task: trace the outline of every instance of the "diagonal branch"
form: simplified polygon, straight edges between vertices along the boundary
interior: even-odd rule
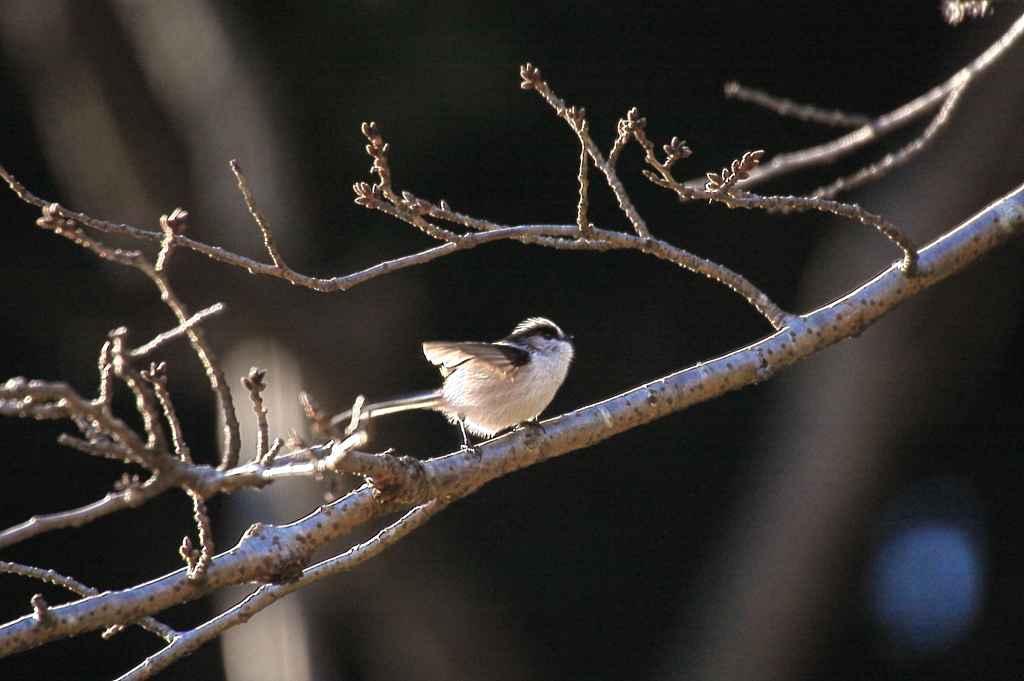
[[[170,487],[166,479],[154,476],[142,484],[128,484],[123,490],[109,493],[102,499],[77,509],[43,515],[37,515],[22,523],[0,531],[0,550],[40,534],[54,530],[77,527],[81,527],[97,519],[124,509],[136,507],[163,493]]]
[[[286,269],[286,265],[280,255],[271,233],[269,224],[264,217],[255,200],[248,186],[247,181],[240,166],[236,160],[231,160],[230,166],[238,181],[239,188],[243,195],[244,199],[251,214],[262,232],[265,247],[275,266],[280,269]]]
[[[728,82],[724,87],[724,94],[728,98],[743,102],[748,102],[774,112],[781,116],[794,118],[801,121],[811,122],[834,127],[853,127],[857,128],[870,125],[874,122],[871,117],[859,114],[851,114],[838,110],[828,110],[812,105],[798,103],[785,98],[778,97],[758,89],[746,87],[736,82]]]
[[[164,344],[185,334],[191,328],[211,317],[222,313],[228,308],[222,303],[217,303],[212,306],[196,313],[183,323],[174,328],[155,337],[147,343],[131,350],[126,353],[128,357],[135,358],[142,357],[152,352]]]
[[[342,571],[350,570],[387,549],[447,507],[447,502],[435,500],[414,508],[370,539],[357,545],[342,553],[306,569],[298,579],[285,583],[263,585],[236,605],[211,620],[192,630],[178,634],[165,648],[148,658],[115,681],[138,681],[149,678],[233,627],[246,622],[256,614],[281,598],[320,579]]]
[[[842,191],[849,191],[868,182],[878,180],[894,169],[906,164],[928,146],[949,121],[952,114],[960,100],[966,86],[961,86],[950,93],[939,110],[924,131],[916,138],[896,151],[846,177],[838,178],[828,185],[819,188],[809,193],[809,197],[831,198]]]
[[[780,154],[758,167],[739,187],[746,189],[767,181],[808,168],[833,163],[887,134],[911,123],[942,104],[953,93],[962,89],[992,66],[1024,33],[1024,15],[1021,15],[1001,37],[974,60],[945,81],[912,101],[873,120],[868,124],[830,142],[798,151]],[[703,184],[703,180],[699,178],[684,183],[687,187],[698,188]]]

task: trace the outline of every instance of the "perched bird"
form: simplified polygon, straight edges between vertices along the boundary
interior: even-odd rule
[[[469,446],[469,434],[481,437],[489,437],[504,429],[536,419],[549,404],[564,381],[574,353],[571,336],[564,333],[556,324],[545,318],[533,317],[519,324],[508,337],[495,342],[456,342],[436,341],[423,343],[423,351],[428,361],[437,366],[445,381],[439,389],[396,398],[360,407],[359,421],[387,414],[414,409],[430,409],[440,412],[461,428],[465,444]],[[332,417],[330,425],[343,427],[351,421],[352,414],[350,410]]]

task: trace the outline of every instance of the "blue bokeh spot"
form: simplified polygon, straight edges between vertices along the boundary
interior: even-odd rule
[[[939,652],[960,637],[972,624],[979,610],[982,590],[981,567],[973,539],[963,528],[932,521],[908,526],[887,541],[875,556],[871,589],[871,600],[875,614],[894,644],[903,652],[913,655],[926,655]]]

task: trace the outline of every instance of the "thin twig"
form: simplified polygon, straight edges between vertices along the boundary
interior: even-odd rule
[[[175,236],[182,234],[186,230],[188,213],[182,209],[176,208],[168,215],[161,216],[159,222],[163,236],[157,258],[155,262],[155,270],[162,271],[166,266],[175,244]]]
[[[193,580],[203,579],[213,561],[214,549],[212,527],[205,501],[198,493],[192,490],[187,490],[193,502],[194,518],[197,525],[200,547],[197,559],[193,561],[189,555],[189,564],[188,577]]]
[[[584,250],[606,250],[610,248],[633,248],[668,259],[686,268],[720,282],[742,295],[778,329],[783,328],[790,316],[746,279],[727,268],[650,237],[636,237],[618,232],[597,229],[588,223],[587,234],[567,234],[571,239],[549,238],[560,236],[563,228],[550,225],[551,233],[534,235],[533,230],[541,226],[524,226],[506,228],[477,219],[472,225],[479,233],[457,236],[455,242],[384,264],[389,270],[377,266],[351,276],[375,276],[399,267],[422,263],[458,249],[473,247],[496,238],[512,238],[528,243],[537,243],[548,247]],[[395,194],[390,185],[390,173],[386,161],[387,148],[373,124],[366,124],[363,131],[371,141],[368,150],[375,160],[374,168],[381,178],[381,185],[356,183],[357,204],[379,210],[416,226],[422,213],[463,224],[462,216],[450,212],[446,206],[436,206],[403,191],[403,203],[399,205],[384,199]],[[539,78],[539,72],[528,65],[523,68],[524,86],[541,88],[544,95],[570,124],[577,133],[584,148],[597,150],[589,136],[584,111],[565,106]],[[670,151],[671,163],[690,154],[682,142]],[[639,131],[645,123],[634,110],[630,112],[631,130]],[[597,165],[606,164],[599,154],[588,153]],[[633,209],[623,189],[623,210]],[[416,205],[416,213],[405,208],[409,205]],[[620,121],[620,136],[624,126]],[[642,231],[647,231],[641,220]]]
[[[317,400],[308,391],[300,391],[299,395],[300,403],[306,417],[310,422],[310,433],[319,434],[327,433],[330,429],[331,423],[331,415],[324,411],[320,406]]]
[[[828,185],[817,189],[806,196],[812,197],[830,199],[842,191],[849,191],[870,181],[875,181],[883,177],[892,170],[905,164],[926,148],[939,132],[949,121],[952,113],[956,107],[965,88],[961,87],[951,92],[936,115],[921,135],[895,152],[886,155],[880,160],[861,169],[849,176],[837,179]]]
[[[581,233],[584,237],[588,236],[592,226],[588,220],[588,209],[589,205],[588,188],[588,155],[585,143],[581,140],[581,144],[580,163],[578,176],[579,190],[579,199],[577,209],[577,224]],[[586,124],[585,119],[582,123]]]
[[[275,460],[285,443],[281,438],[275,438],[266,454],[258,463],[265,467],[271,467],[274,463]]]
[[[57,439],[58,443],[73,448],[86,454],[123,461],[131,460],[131,455],[123,446],[112,440],[95,437],[89,440],[77,438],[67,433],[61,433]]]
[[[990,15],[994,10],[992,6],[997,0],[943,0],[941,7],[944,20],[951,25],[956,25],[962,22],[966,18],[979,18]]]
[[[80,527],[112,513],[128,508],[134,508],[163,493],[170,486],[162,479],[153,477],[141,485],[129,487],[119,492],[111,492],[102,499],[82,507],[66,511],[42,515],[37,515],[22,523],[3,530],[0,534],[0,550],[43,533],[65,528]]]
[[[170,427],[173,450],[182,461],[191,464],[192,460],[188,446],[185,442],[183,432],[172,401],[166,386],[167,381],[166,364],[162,362],[158,364],[151,364],[150,370],[140,372],[141,377],[151,384],[163,411],[164,416]]]
[[[161,455],[149,450],[135,431],[100,405],[82,397],[70,386],[63,382],[30,381],[23,378],[12,378],[0,386],[0,414],[14,416],[47,419],[73,418],[79,415],[125,447],[132,460],[141,464],[152,470],[159,470],[162,466]]]
[[[141,229],[128,225],[103,221],[47,201],[29,191],[19,182],[0,164],[0,178],[4,179],[19,198],[28,204],[43,208],[50,207],[53,212],[61,217],[98,230],[102,232],[127,235],[138,239],[162,244],[169,239],[172,246],[188,248],[221,262],[241,267],[255,274],[263,274],[282,278],[290,282],[320,291],[329,291],[338,290],[331,279],[323,279],[301,275],[286,267],[280,268],[229,252],[221,248],[193,240],[180,234],[175,234],[172,239],[163,233]]]
[[[367,443],[368,437],[364,429],[357,429],[339,442],[332,440],[324,444],[305,447],[274,458],[272,466],[264,461],[245,465],[228,472],[228,476],[256,476],[265,481],[294,477],[305,477],[329,473],[351,473],[370,479],[390,481],[401,477],[410,477],[399,471],[405,464],[389,454],[370,454],[354,451]]]
[[[143,418],[144,429],[148,436],[147,450],[161,452],[167,451],[167,440],[160,417],[156,395],[152,392],[143,376],[132,367],[124,352],[124,339],[127,334],[127,329],[122,327],[110,333],[112,344],[111,348],[114,373],[129,387],[136,399],[136,409]]]
[[[265,246],[276,268],[286,269],[286,267],[272,236],[269,224],[264,217],[255,200],[248,186],[246,179],[240,166],[236,160],[230,160],[230,166],[238,181],[239,186],[247,206],[262,233]]]
[[[0,573],[15,574],[39,580],[65,588],[80,596],[95,596],[101,592],[97,589],[86,585],[71,577],[63,575],[53,570],[39,568],[7,561],[0,561]],[[142,628],[155,634],[169,643],[180,633],[150,616],[146,616],[135,622]]]
[[[362,125],[361,130],[369,142],[365,149],[374,161],[371,171],[378,175],[380,182],[369,189],[372,194],[379,193],[398,210],[405,214],[404,220],[434,238],[442,241],[455,242],[459,236],[422,218],[427,213],[420,201],[405,193],[400,196],[392,188],[391,173],[387,160],[389,145],[384,142],[375,123],[369,122]]]
[[[586,250],[635,249],[668,260],[723,283],[743,296],[777,328],[784,326],[788,314],[779,308],[765,295],[740,275],[660,241],[612,231],[593,229],[590,239],[580,240],[578,226],[552,225],[529,225],[514,227],[504,227],[452,213],[419,200],[423,210],[440,218],[439,213],[448,213],[446,219],[478,229],[486,224],[490,226],[486,233],[458,235],[456,240],[420,252],[380,263],[348,275],[324,279],[300,275],[288,269],[281,269],[179,236],[175,237],[175,244],[203,253],[216,260],[248,269],[252,273],[273,276],[323,292],[344,290],[399,269],[423,264],[450,254],[502,239],[511,239],[563,249]],[[145,239],[159,240],[159,235],[123,225],[102,222],[46,202],[28,192],[0,167],[0,173],[23,199],[34,205],[48,206],[54,214],[103,230],[129,234]],[[403,220],[415,219],[407,211],[401,210],[379,198],[368,183],[358,183],[356,187],[357,203],[371,207]],[[225,410],[226,441],[237,442],[237,421],[232,408]],[[724,272],[724,280],[717,275],[717,270]],[[544,239],[544,237],[569,237],[560,239]],[[221,463],[223,471],[231,467]],[[222,397],[222,406],[229,403]]]
[[[100,377],[99,386],[99,393],[96,402],[96,404],[108,412],[110,412],[113,396],[114,382],[112,351],[112,344],[109,340],[104,343],[101,349],[98,365]]]
[[[196,313],[183,323],[168,331],[160,334],[147,343],[126,353],[130,357],[134,359],[147,355],[166,343],[183,335],[191,328],[201,323],[207,319],[222,313],[228,308],[222,303],[217,303]]]
[[[247,377],[241,379],[242,385],[248,392],[257,421],[257,439],[255,460],[260,462],[266,453],[269,440],[269,427],[267,419],[267,414],[261,393],[267,388],[264,379],[267,371],[252,367]]]
[[[495,225],[493,229],[460,237],[458,242],[436,247],[411,256],[380,264],[348,277],[368,279],[388,271],[426,262],[459,250],[471,248],[499,239],[513,239],[565,250],[595,250],[634,249],[674,263],[725,285],[741,295],[777,329],[783,328],[791,315],[780,308],[746,278],[721,265],[700,257],[660,240],[592,227],[588,238],[555,238],[543,239],[543,237],[580,237],[577,225],[525,225],[513,227],[503,227]],[[402,219],[402,214],[389,204],[379,200],[368,200],[363,204]]]
[[[634,117],[631,110],[629,120],[624,123],[645,150],[646,162],[657,170],[659,175],[645,170],[644,176],[659,186],[676,192],[680,199],[700,198],[720,202],[731,208],[737,207],[775,211],[823,211],[857,220],[877,229],[904,252],[901,268],[908,277],[916,276],[918,255],[916,246],[910,237],[880,216],[871,213],[856,205],[816,198],[775,196],[763,197],[736,189],[737,185],[750,176],[758,166],[764,151],[747,152],[719,173],[707,173],[704,188],[697,189],[678,183],[671,172],[671,163],[678,152],[678,139],[665,147],[669,159],[664,163],[660,162],[655,155],[654,146],[643,132],[644,119]]]
[[[188,326],[189,317],[187,308],[174,292],[165,276],[154,269],[146,262],[143,269],[157,285],[161,293],[161,298],[171,309],[181,325],[186,325],[185,332],[196,354],[204,368],[209,384],[219,399],[224,425],[223,429],[224,441],[221,462],[221,468],[226,470],[237,465],[240,446],[240,430],[230,390],[227,384],[223,371],[206,339],[203,329],[199,326]]]
[[[774,112],[779,115],[795,118],[802,121],[812,122],[834,127],[853,127],[870,126],[874,120],[870,117],[858,114],[849,114],[840,110],[827,110],[813,105],[801,104],[785,98],[778,97],[764,91],[744,86],[736,82],[729,82],[724,87],[725,97],[751,103]]]
[[[917,275],[918,248],[910,237],[880,216],[871,213],[856,205],[815,198],[778,196],[761,197],[756,195],[745,194],[737,196],[724,196],[717,200],[731,207],[737,207],[774,210],[782,209],[787,210],[806,211],[810,210],[821,211],[857,220],[862,223],[874,227],[903,251],[904,257],[899,267],[909,278]]]
[[[568,106],[551,89],[541,78],[540,70],[527,63],[521,69],[522,89],[535,89],[560,116],[570,122],[597,168],[605,175],[606,181],[616,197],[620,208],[630,221],[638,236],[645,238],[650,237],[650,232],[645,222],[636,209],[617,175],[614,165],[605,159],[585,128],[576,124]]]
[[[33,619],[40,625],[46,627],[55,625],[55,619],[50,609],[49,605],[41,593],[36,593],[30,600],[33,610]]]
[[[779,154],[766,163],[760,165],[739,187],[746,189],[775,178],[811,167],[830,164],[883,136],[912,122],[943,103],[951,93],[962,88],[993,65],[1024,33],[1024,15],[1021,15],[1001,37],[974,60],[945,81],[912,101],[831,142],[794,152]],[[704,183],[700,178],[683,183],[689,187],[699,187]]]

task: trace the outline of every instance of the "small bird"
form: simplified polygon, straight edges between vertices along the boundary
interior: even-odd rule
[[[437,366],[444,380],[442,388],[361,406],[359,420],[412,409],[432,409],[445,415],[449,421],[460,426],[465,445],[470,446],[469,434],[481,437],[490,437],[504,429],[536,419],[549,404],[564,381],[574,353],[571,336],[566,334],[551,320],[535,316],[519,324],[507,338],[494,342],[451,342],[439,341],[423,343],[423,351],[428,361]],[[332,417],[330,425],[343,427],[351,421],[352,410]]]

